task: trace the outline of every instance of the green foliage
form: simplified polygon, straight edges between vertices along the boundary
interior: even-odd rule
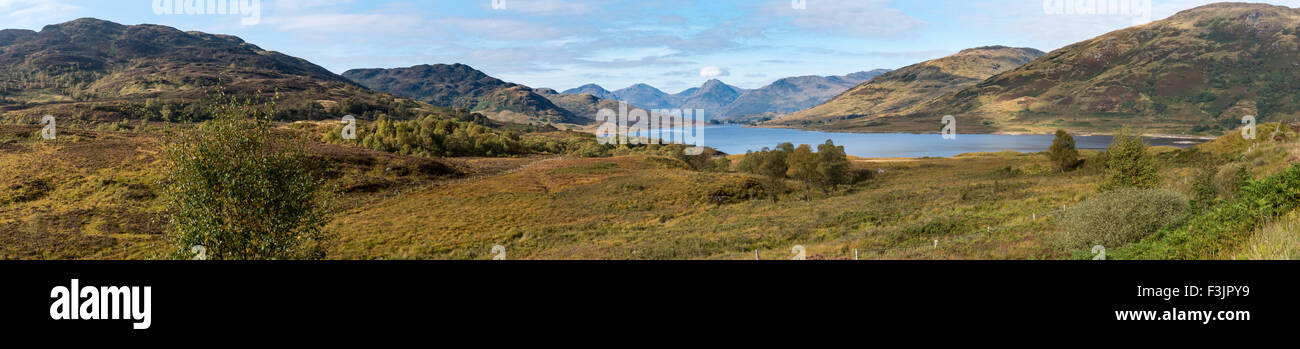
[[[212,110],[213,119],[182,135],[171,144],[165,155],[167,166],[165,200],[171,224],[168,235],[175,248],[175,258],[191,257],[191,246],[203,246],[210,259],[225,260],[297,259],[319,259],[325,257],[325,244],[331,237],[321,229],[328,222],[327,209],[328,200],[323,181],[312,169],[318,168],[304,155],[301,144],[288,144],[273,137],[269,119],[273,106],[251,107],[251,102],[218,96],[225,102]]]
[[[807,184],[810,190],[813,186],[818,186],[824,190],[829,190],[839,185],[859,182],[870,179],[874,176],[874,172],[869,173],[853,172],[843,147],[837,146],[830,140],[818,146],[816,154],[809,145],[801,145],[797,147],[790,143],[779,144],[774,150],[766,148],[759,152],[749,152],[737,166],[737,170],[766,177],[769,192],[781,192],[781,182],[787,178],[798,180]]]
[[[679,144],[670,144],[666,145],[647,145],[642,147],[634,148],[632,152],[635,153],[639,150],[641,153],[645,153],[673,158],[681,161],[685,163],[691,168],[697,171],[708,172],[726,172],[730,170],[731,165],[730,160],[725,157],[721,152],[710,148],[705,148],[700,154],[694,155],[687,155],[687,145]]]
[[[1067,171],[1072,170],[1079,165],[1079,155],[1074,138],[1068,133],[1063,130],[1057,130],[1055,134],[1055,138],[1048,152],[1048,156],[1054,164],[1058,166],[1061,171]]]
[[[343,144],[355,144],[369,149],[413,156],[438,157],[474,156],[493,157],[516,156],[534,154],[561,154],[592,157],[609,156],[611,147],[598,144],[595,137],[567,131],[556,135],[547,135],[500,130],[484,125],[485,120],[471,119],[456,119],[441,115],[428,115],[421,118],[405,121],[395,121],[381,116],[377,121],[357,128],[357,140],[344,140],[341,135],[344,125],[340,125],[323,137],[324,142]]]
[[[790,153],[787,159],[787,169],[786,176],[807,183],[817,183],[822,181],[821,173],[818,171],[819,161],[818,155],[813,152],[810,146],[805,144],[797,147],[794,151]]]
[[[1125,188],[1149,189],[1157,187],[1160,180],[1155,160],[1148,153],[1148,147],[1140,136],[1132,135],[1126,130],[1115,136],[1114,140],[1107,150],[1105,179],[1101,186],[1101,191],[1109,191]]]
[[[819,145],[815,154],[810,145],[801,145],[797,147],[790,143],[779,144],[775,150],[765,148],[759,152],[749,152],[736,167],[739,171],[760,175],[774,179],[784,179],[788,177],[827,189],[839,185],[853,183],[872,178],[875,173],[853,173],[843,147],[834,145],[833,141],[828,140],[825,144]]]
[[[823,187],[832,187],[857,181],[851,171],[851,166],[848,160],[847,155],[843,147],[834,145],[833,141],[828,140],[823,144],[818,146],[818,152],[819,162],[817,167]],[[870,179],[874,172],[868,171],[863,175],[867,177],[861,180]]]
[[[1281,173],[1264,179],[1250,181],[1240,189],[1240,197],[1231,201],[1222,201],[1206,212],[1192,218],[1183,226],[1161,232],[1124,250],[1117,251],[1116,255],[1122,258],[1147,259],[1211,259],[1232,251],[1237,244],[1249,238],[1251,233],[1269,219],[1290,212],[1300,206],[1300,165],[1293,165]]]
[[[1195,213],[1201,213],[1206,211],[1216,204],[1220,192],[1213,182],[1218,172],[1218,168],[1214,166],[1210,165],[1200,171],[1192,184],[1192,191],[1193,197],[1191,203],[1191,207]]]
[[[1100,194],[1096,197],[1085,201],[1066,212],[1060,226],[1062,231],[1057,242],[1067,248],[1085,248],[1097,245],[1113,248],[1137,241],[1160,230],[1181,224],[1186,218],[1189,207],[1186,198],[1174,192],[1163,190],[1127,188]]]

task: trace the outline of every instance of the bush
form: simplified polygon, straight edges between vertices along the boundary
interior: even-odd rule
[[[1156,187],[1160,180],[1155,160],[1148,153],[1147,146],[1140,136],[1130,135],[1126,130],[1115,136],[1113,143],[1107,148],[1106,169],[1106,177],[1101,187],[1102,192],[1125,188],[1151,189]]]
[[[304,154],[301,143],[278,142],[272,136],[270,123],[273,107],[259,108],[229,100],[225,104],[214,107],[215,118],[182,135],[166,149],[167,172],[164,195],[170,221],[168,237],[176,249],[174,257],[189,258],[192,246],[203,246],[209,259],[224,260],[296,259],[319,259],[325,257],[325,244],[329,237],[321,228],[327,223],[327,201],[321,177],[311,171],[317,167]]]
[[[1048,152],[1048,156],[1055,165],[1063,172],[1075,169],[1079,164],[1079,154],[1076,148],[1076,143],[1073,137],[1068,133],[1063,130],[1057,130],[1055,134],[1055,138]]]
[[[1226,253],[1231,253],[1257,229],[1273,217],[1295,210],[1300,204],[1300,164],[1294,164],[1283,172],[1269,177],[1250,181],[1239,190],[1239,197],[1231,201],[1220,201],[1208,211],[1192,218],[1184,225],[1176,229],[1162,232],[1152,238],[1116,251],[1116,255],[1136,259],[1203,259],[1224,258]]]
[[[1059,243],[1066,248],[1084,248],[1097,245],[1113,248],[1137,241],[1163,229],[1180,225],[1187,217],[1189,206],[1187,199],[1178,193],[1166,190],[1138,189],[1120,189],[1112,192],[1100,194],[1096,197],[1085,201],[1066,212],[1061,223],[1061,234]]]

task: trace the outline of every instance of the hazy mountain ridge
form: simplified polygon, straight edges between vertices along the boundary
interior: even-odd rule
[[[843,76],[804,76],[781,79],[760,89],[753,90],[740,97],[723,112],[724,117],[733,118],[768,113],[789,113],[801,111],[817,106],[858,85],[890,71],[886,69],[878,69],[870,71],[855,73]]]
[[[710,80],[699,87],[691,88],[672,95],[647,84],[637,84],[612,92],[596,84],[590,84],[564,91],[564,95],[589,94],[601,98],[622,100],[634,105],[654,109],[704,109],[709,119],[724,119],[763,114],[776,114],[794,112],[815,106],[856,85],[889,71],[883,68],[840,76],[805,76],[785,78],[758,89],[745,89],[729,85],[717,79]]]

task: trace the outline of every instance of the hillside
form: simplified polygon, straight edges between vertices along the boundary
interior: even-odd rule
[[[788,259],[791,244],[805,245],[811,257],[850,258],[860,249],[862,259],[1071,259],[1075,251],[1054,246],[1062,204],[1072,208],[1095,194],[1104,172],[1092,166],[1068,173],[1051,170],[1051,162],[1044,154],[996,153],[904,160],[854,159],[854,169],[884,170],[870,180],[832,194],[815,193],[807,199],[798,182],[790,181],[778,201],[764,197],[736,198],[720,206],[710,199],[711,193],[754,190],[758,178],[741,172],[696,172],[664,158],[642,155],[595,158],[548,156],[504,158],[430,158],[393,154],[351,146],[308,141],[310,153],[323,160],[325,177],[340,190],[339,209],[327,229],[340,235],[327,257],[337,259],[488,259],[491,245],[508,245],[512,259],[753,259],[755,249],[763,259]],[[36,126],[0,128],[0,247],[0,259],[162,259],[167,249],[159,193],[162,167],[156,151],[163,139],[148,133],[71,130],[54,142],[40,142]],[[1237,169],[1247,165],[1253,178],[1267,178],[1288,170],[1300,156],[1300,125],[1280,130],[1273,124],[1260,126],[1261,139],[1247,143],[1234,131],[1216,141],[1183,150],[1153,149],[1160,164],[1162,186],[1193,197],[1194,184],[1183,181],[1209,168],[1229,187]],[[1204,258],[1293,258],[1298,255],[1294,231],[1278,227],[1295,219],[1238,227],[1231,239],[1216,240]],[[300,123],[280,128],[280,132],[302,132],[312,138],[335,125]],[[1114,248],[1113,258],[1169,259],[1174,255],[1125,255],[1147,244]],[[1231,207],[1231,195],[1224,193],[1222,204]],[[34,156],[52,160],[32,162]]]
[[[626,102],[630,104],[642,106],[646,108],[653,108],[657,109],[668,108],[678,108],[676,98],[676,96],[664,92],[654,87],[647,84],[636,84],[626,88],[614,91],[613,94],[618,99]]]
[[[807,76],[784,78],[761,88],[750,91],[739,97],[720,114],[727,119],[767,113],[789,113],[801,111],[817,106],[858,85],[888,72],[888,69],[877,69],[866,72],[860,72],[842,76]]]
[[[1238,127],[1244,115],[1254,115],[1262,122],[1291,121],[1300,116],[1300,39],[1300,10],[1263,4],[1219,3],[1183,11],[1169,18],[1144,25],[1120,30],[1054,51],[1043,58],[915,110],[915,115],[885,122],[895,126],[938,120],[938,115],[956,115],[967,124],[989,125],[989,131],[1046,133],[1057,128],[1082,132],[1112,133],[1123,124],[1150,134],[1180,134],[1213,135]]]
[[[577,117],[595,121],[598,112],[602,109],[619,110],[620,101],[612,99],[601,98],[588,93],[572,94],[562,94],[552,89],[543,89],[535,89],[536,93],[549,100],[556,105],[572,113]],[[640,108],[635,106],[629,106],[629,108]]]
[[[704,110],[707,119],[715,119],[725,115],[725,110],[744,94],[749,91],[730,85],[716,79],[711,79],[698,88],[689,89],[675,96],[677,101],[677,108],[686,109],[695,109]]]
[[[873,126],[880,117],[913,113],[926,102],[977,84],[994,75],[1020,66],[1042,56],[1043,52],[1029,48],[1013,48],[1001,46],[991,46],[964,50],[953,55],[916,64],[883,74],[851,89],[821,105],[771,121],[770,125],[824,129],[856,129]]]
[[[1292,120],[1300,110],[1299,55],[1300,10],[1261,4],[1222,3],[1204,6],[1181,12],[1167,19],[1111,33],[1057,50],[1041,60],[994,78],[945,102],[953,107],[938,109],[942,112],[967,114],[994,120],[1000,129],[1033,131],[1056,127],[1084,130],[1109,131],[1118,123],[1137,125],[1153,133],[1195,133],[1220,132],[1238,127],[1243,115],[1255,115],[1261,120]]]
[[[618,99],[618,97],[613,93],[596,84],[587,84],[574,89],[566,90],[560,94],[569,95],[589,94],[598,98],[605,99]]]
[[[586,124],[592,121],[575,115],[534,92],[532,88],[499,80],[464,64],[419,65],[407,68],[381,69],[355,69],[345,72],[343,76],[374,90],[390,93],[443,107],[468,109],[498,121],[522,123],[551,123]]]
[[[0,31],[0,112],[5,123],[32,123],[46,113],[57,116],[61,125],[92,124],[130,119],[147,119],[151,121],[183,121],[205,119],[202,105],[218,87],[227,93],[275,101],[282,120],[318,119],[350,109],[359,115],[368,111],[395,113],[395,109],[418,107],[366,89],[305,60],[266,50],[233,36],[181,31],[170,27],[154,25],[126,25],[90,18],[83,19],[47,26],[38,32],[12,29]]]

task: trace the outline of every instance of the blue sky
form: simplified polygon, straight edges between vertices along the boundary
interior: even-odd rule
[[[1051,14],[1040,0],[806,0],[806,8],[798,8],[789,0],[504,0],[504,8],[494,9],[493,0],[370,1],[350,0],[260,0],[260,17],[255,25],[244,25],[240,15],[155,14],[154,0],[0,0],[0,27],[38,30],[44,25],[90,16],[126,24],[163,24],[181,29],[236,35],[264,48],[304,58],[339,73],[351,68],[398,67],[429,63],[464,63],[511,82],[563,90],[594,82],[612,90],[643,82],[674,93],[715,78],[743,88],[757,88],[783,77],[805,75],[838,75],[879,68],[896,68],[977,46],[1002,45],[1052,50],[1146,20],[1140,16],[1117,14]],[[1162,19],[1179,11],[1215,1],[1201,0],[1151,0],[1151,19]],[[1300,0],[1281,0],[1266,2],[1300,8]],[[1069,4],[1092,0],[1057,0]],[[1094,0],[1106,2],[1149,0]]]

